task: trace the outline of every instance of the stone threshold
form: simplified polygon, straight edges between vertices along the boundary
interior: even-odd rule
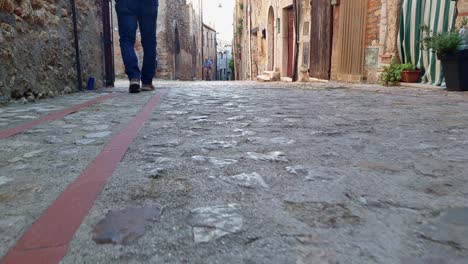
[[[441,90],[445,90],[442,87],[438,86],[431,85],[427,84],[419,83],[405,83],[401,82],[399,85],[402,87],[406,87],[415,88],[424,89]]]

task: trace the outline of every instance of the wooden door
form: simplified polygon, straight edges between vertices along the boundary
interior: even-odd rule
[[[342,1],[340,7],[339,37],[338,48],[338,55],[340,59],[338,65],[337,79],[341,81],[352,82],[358,82],[362,81],[364,64],[364,56],[365,36],[367,12],[367,1],[357,0],[349,0],[347,1]]]
[[[322,79],[330,80],[331,62],[332,38],[333,32],[333,24],[332,7],[329,0],[311,0],[311,12],[310,57],[309,73],[311,77]]]
[[[288,29],[287,35],[288,51],[287,56],[288,54],[287,67],[287,76],[293,78],[294,70],[293,66],[294,48],[294,12],[292,8],[289,8],[287,12],[287,31]]]

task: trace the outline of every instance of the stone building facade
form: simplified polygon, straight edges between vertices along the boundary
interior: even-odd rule
[[[232,80],[232,72],[230,66],[230,62],[232,59],[232,45],[230,42],[226,42],[220,41],[217,48],[217,80],[222,80],[226,81],[228,80]]]
[[[200,79],[202,75],[202,40],[201,36],[202,26],[200,4],[199,0],[159,0],[159,12],[157,24],[157,51],[158,65],[156,75],[157,78],[174,80],[172,79],[187,80]],[[119,45],[118,28],[116,17],[114,15],[114,44],[116,72],[117,76],[124,76],[125,73]],[[138,33],[136,45],[135,46],[140,63],[142,62],[143,52],[140,42],[140,38]]]
[[[21,1],[13,0],[0,0],[0,103],[12,99],[33,100],[37,98],[49,97],[64,92],[70,92],[77,89],[77,74],[75,66],[75,55],[73,29],[70,1],[62,0],[49,1],[43,0],[25,0]],[[96,78],[97,86],[102,86],[104,72],[103,59],[102,23],[101,7],[94,1],[76,0],[76,5],[79,41],[81,49],[82,77],[84,87],[87,78],[92,76]]]
[[[212,61],[213,64],[211,72],[210,80],[216,80],[217,66],[217,39],[216,30],[205,24],[203,26],[203,42],[202,40],[203,46],[203,57],[207,58]],[[203,79],[205,79],[205,75],[204,74]]]
[[[295,71],[299,80],[305,78],[307,74],[309,49],[310,15],[311,6],[309,0],[237,0],[234,15],[234,30],[235,34],[233,51],[235,60],[235,73],[236,79],[244,80],[255,79],[266,72],[273,75],[277,78],[281,77],[292,78]],[[296,2],[297,10],[293,10],[294,2]]]
[[[399,57],[398,48],[398,38],[401,9],[403,0],[241,0],[237,0],[234,12],[234,25],[235,37],[234,41],[235,73],[236,79],[242,80],[251,79],[269,80],[276,79],[291,80],[283,77],[293,77],[297,80],[322,79],[349,82],[361,82],[378,83],[384,66],[388,65],[393,57]],[[457,1],[460,16],[468,16],[466,0]],[[291,76],[294,71],[296,76]],[[266,72],[266,76],[261,74]]]
[[[404,0],[367,0],[367,12],[365,38],[364,49],[365,47],[365,55],[364,66],[360,80],[358,78],[350,81],[367,81],[369,83],[375,83],[379,82],[383,67],[389,65],[393,57],[398,61],[400,56],[398,49],[399,42],[398,37],[400,29],[400,19]],[[458,0],[456,4],[459,16],[458,21],[460,21],[462,16],[468,14],[463,12],[463,5],[468,5],[468,0]],[[450,20],[448,12],[444,14],[446,21]],[[335,58],[334,64],[339,63],[339,59]],[[431,0],[433,4],[439,0]]]

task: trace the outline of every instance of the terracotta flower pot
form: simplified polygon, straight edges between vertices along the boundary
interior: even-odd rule
[[[412,71],[403,71],[402,74],[402,82],[409,83],[415,83],[419,81],[421,73],[421,70],[414,70]]]

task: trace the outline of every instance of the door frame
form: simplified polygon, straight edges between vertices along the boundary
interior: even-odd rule
[[[276,36],[275,27],[275,15],[274,11],[273,6],[270,6],[269,8],[267,20],[267,64],[268,62],[267,69],[269,71],[274,71],[275,63],[275,34]]]

